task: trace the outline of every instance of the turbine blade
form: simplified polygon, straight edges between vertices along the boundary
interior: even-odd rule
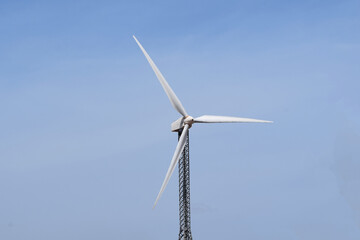
[[[232,117],[226,116],[220,116],[208,115],[204,115],[194,119],[194,122],[197,123],[272,123],[272,121],[262,120],[247,118]]]
[[[156,75],[166,93],[172,105],[179,113],[185,117],[188,115],[185,110],[180,101],[163,76],[159,70],[146,51],[140,43],[136,38],[134,35],[133,37],[145,56]]]
[[[175,167],[179,160],[182,152],[186,143],[186,138],[189,127],[190,126],[186,124],[184,127],[184,128],[179,140],[175,151],[169,167],[163,183],[157,197],[153,207],[154,209],[163,192],[166,187],[175,168]]]

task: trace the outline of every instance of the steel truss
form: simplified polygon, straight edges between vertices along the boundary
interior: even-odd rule
[[[189,130],[187,136],[186,143],[180,159],[178,164],[179,174],[179,217],[180,223],[179,240],[192,240],[191,228],[190,213],[190,177],[189,154]],[[178,138],[180,138],[183,129],[178,130]]]

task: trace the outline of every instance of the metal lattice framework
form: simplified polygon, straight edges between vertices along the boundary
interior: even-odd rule
[[[180,223],[179,240],[192,240],[191,227],[190,204],[190,181],[189,146],[189,132],[188,132],[185,146],[180,158],[178,166],[179,170],[179,217]],[[183,129],[178,130],[178,138],[180,138]]]

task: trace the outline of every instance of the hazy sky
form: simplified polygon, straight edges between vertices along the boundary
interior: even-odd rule
[[[205,124],[194,126],[190,133],[192,230],[194,239],[355,240],[360,239],[360,17],[360,1],[125,1],[3,1],[0,6],[0,240],[14,240],[177,239],[178,230],[178,185],[176,171],[156,208],[152,208],[176,146],[178,136],[170,131],[170,124],[180,116],[171,106],[156,77],[132,37],[134,33],[158,66],[182,102],[188,113],[195,117],[205,114],[225,115],[273,120],[275,124]]]

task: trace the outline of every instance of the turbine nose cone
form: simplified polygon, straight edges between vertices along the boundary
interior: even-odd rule
[[[189,125],[190,127],[194,121],[194,118],[190,116],[188,116],[184,119],[184,123]]]

